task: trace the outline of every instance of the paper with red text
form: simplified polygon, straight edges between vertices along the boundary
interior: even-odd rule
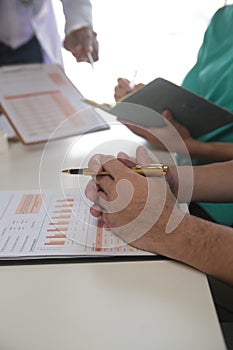
[[[150,254],[133,248],[124,242],[109,230],[103,229],[101,223],[90,214],[90,204],[81,192],[76,189],[68,190],[64,193],[55,193],[51,191],[18,191],[14,192],[8,191],[0,191],[0,259],[8,259],[62,257],[103,256],[111,256],[124,255],[128,256],[141,255],[152,255]]]
[[[95,109],[85,102],[82,95],[66,76],[63,70],[58,66],[54,64],[31,64],[25,65],[8,66],[0,68],[0,100],[1,108],[11,124],[20,140],[25,144],[44,142],[51,139],[56,139],[106,129],[109,127]]]

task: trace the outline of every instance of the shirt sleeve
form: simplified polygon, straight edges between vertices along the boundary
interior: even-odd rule
[[[92,5],[90,1],[91,0],[61,0],[63,6],[63,10],[65,17],[65,33],[66,35],[75,30],[88,26],[92,26],[93,22],[92,21]]]

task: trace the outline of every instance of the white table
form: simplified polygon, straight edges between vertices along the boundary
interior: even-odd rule
[[[223,340],[205,275],[189,267],[172,261],[155,261],[63,264],[0,266],[0,350],[71,350],[140,349],[219,350],[226,349]],[[72,138],[52,142],[47,145],[24,146],[18,143],[11,143],[9,153],[0,156],[0,190],[71,187],[79,185],[77,177],[62,176],[59,171],[65,166],[86,165],[90,154],[98,152],[112,153],[124,149],[131,152],[141,140],[132,134],[124,127],[114,122],[110,130],[82,136],[79,140]],[[83,186],[88,179],[83,179],[81,185]]]

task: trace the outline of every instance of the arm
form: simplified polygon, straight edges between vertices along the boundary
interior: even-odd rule
[[[184,202],[186,203],[191,201],[196,202],[196,201],[209,202],[233,202],[233,188],[232,184],[233,164],[233,159],[232,161],[222,162],[199,166],[170,166],[166,177],[173,194],[175,195],[179,202]],[[136,153],[137,163],[145,166],[151,162],[151,160],[148,156],[144,148],[142,146],[137,148]],[[119,158],[123,161],[128,156],[124,154]]]
[[[212,223],[190,215],[186,214],[184,218],[181,222],[171,234],[165,235],[170,237],[158,244],[155,242],[153,250],[194,267],[205,273],[209,274],[233,286],[233,229],[225,226]],[[134,243],[141,246],[145,243],[142,240]],[[149,248],[148,244],[145,248]]]
[[[223,161],[232,160],[233,158],[233,143],[210,142],[204,142],[193,139],[189,139],[191,140],[187,140],[186,145],[191,157],[194,158],[202,160],[215,161]]]
[[[193,186],[191,201],[195,202],[199,201],[206,202],[232,202],[233,196],[232,176],[233,172],[233,161],[226,162],[223,162],[200,166],[196,166],[192,167],[193,171],[193,179],[191,176],[191,166],[171,167],[169,170],[170,185],[173,193],[177,196],[180,202],[186,202],[190,200],[188,197],[190,192],[189,189]]]
[[[191,157],[201,160],[205,160],[214,162],[221,161],[227,161],[233,159],[233,143],[208,142],[204,142],[194,139],[190,134],[187,128],[180,124],[173,118],[172,113],[168,110],[164,110],[163,115],[177,131],[180,135],[184,142]]]
[[[208,142],[204,142],[194,139],[190,134],[187,128],[182,125],[175,120],[169,110],[164,110],[162,114],[166,120],[167,126],[163,128],[145,128],[141,126],[132,124],[122,121],[131,131],[140,136],[146,139],[150,144],[170,152],[176,152],[187,157],[187,152],[191,158],[209,161],[213,162],[233,160],[233,143]]]
[[[97,189],[93,179],[88,185],[86,191],[87,197],[95,203],[91,210],[94,216],[101,216],[107,226],[121,238],[136,248],[167,256],[182,262],[233,285],[233,256],[232,252],[233,242],[233,229],[206,221],[182,212],[179,208],[167,182],[162,178],[146,178],[133,172],[120,161],[108,156],[98,156],[98,161],[93,157],[88,166],[94,170],[98,168],[107,170],[111,176],[103,176],[97,177]],[[136,155],[140,158],[145,156],[140,152]],[[150,161],[147,156],[146,162]],[[210,191],[214,190],[209,186]]]
[[[98,47],[97,36],[92,27],[92,6],[90,0],[61,0],[63,5],[63,9],[66,21],[65,28],[65,34],[64,47],[69,51],[76,57],[77,61],[88,61],[87,56],[87,52],[91,52],[93,57],[94,61],[98,61]]]

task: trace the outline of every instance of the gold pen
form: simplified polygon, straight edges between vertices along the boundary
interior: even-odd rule
[[[168,166],[161,164],[149,164],[151,165],[143,166],[137,165],[133,167],[129,168],[133,171],[141,175],[154,177],[166,175],[168,171]],[[62,173],[73,175],[79,175],[96,176],[109,175],[108,171],[103,171],[97,174],[87,168],[78,168],[74,169],[66,169],[62,170]]]

